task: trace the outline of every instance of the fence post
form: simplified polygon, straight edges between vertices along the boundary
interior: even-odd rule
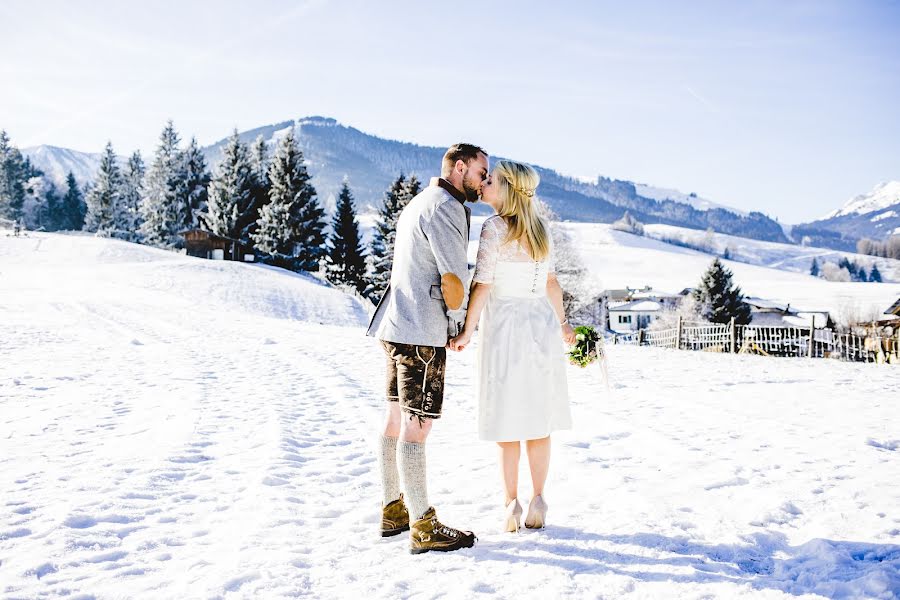
[[[644,330],[639,328],[638,333],[638,346],[642,346],[643,345],[644,337]]]
[[[682,335],[683,319],[681,315],[678,316],[677,325],[675,345],[675,349],[680,349],[680,342]]]
[[[737,353],[736,344],[736,337],[735,318],[731,316],[730,323],[730,337],[731,353]]]
[[[809,337],[808,358],[812,358],[813,356],[814,339],[815,325],[815,315],[813,315],[811,324],[810,329]]]

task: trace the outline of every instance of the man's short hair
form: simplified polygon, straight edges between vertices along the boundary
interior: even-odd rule
[[[479,153],[489,156],[481,147],[467,143],[457,143],[448,148],[442,160],[441,175],[443,177],[449,176],[458,160],[462,160],[467,164],[473,160],[477,159]]]

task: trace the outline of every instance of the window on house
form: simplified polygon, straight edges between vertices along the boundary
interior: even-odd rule
[[[633,321],[631,315],[619,315],[618,317],[619,321],[617,321],[621,324],[629,324]]]

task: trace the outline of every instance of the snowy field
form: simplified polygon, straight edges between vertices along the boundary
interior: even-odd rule
[[[807,275],[809,261],[817,254],[840,254],[827,250],[755,241],[716,234],[718,243],[761,263],[755,264],[726,260],[721,261],[734,273],[734,282],[747,295],[787,303],[796,308],[811,311],[829,311],[836,320],[851,314],[865,319],[882,314],[900,295],[900,283],[831,282]],[[686,287],[696,287],[714,257],[708,254],[615,230],[605,224],[566,223],[566,227],[582,251],[590,280],[588,287],[598,293],[604,289],[651,286],[656,290],[677,293]],[[889,259],[877,259],[887,275],[900,279],[900,261]],[[791,271],[791,265],[808,261],[803,273]],[[699,241],[706,233],[695,231]],[[860,255],[846,254],[859,259]],[[683,233],[693,230],[679,229]]]
[[[353,300],[308,278],[261,266],[205,261],[116,241],[33,233],[29,238],[0,237],[0,593],[3,598],[652,598],[896,598],[900,592],[900,435],[897,423],[897,367],[616,347],[610,349],[611,391],[605,391],[595,369],[569,371],[576,429],[557,435],[547,492],[549,525],[546,530],[499,534],[502,495],[493,445],[476,441],[472,350],[450,356],[445,414],[429,440],[429,493],[443,521],[478,533],[475,549],[411,557],[405,538],[379,538],[380,491],[372,438],[382,415],[383,354],[362,332],[367,312]],[[591,263],[613,287],[632,268],[637,275],[627,282],[676,289],[674,268],[699,271],[709,260],[671,253],[673,263],[643,264],[665,254],[632,244],[602,244],[592,232]],[[737,281],[757,295],[756,280],[735,263]],[[810,279],[809,298],[821,297]]]

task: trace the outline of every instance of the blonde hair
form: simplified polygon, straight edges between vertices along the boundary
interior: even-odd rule
[[[506,242],[516,241],[524,237],[528,241],[529,253],[534,261],[543,261],[550,253],[550,238],[549,229],[538,208],[535,192],[540,182],[540,177],[534,168],[526,164],[505,160],[498,160],[494,168],[494,177],[499,186],[499,192],[501,200],[498,215],[504,218],[509,225]]]

